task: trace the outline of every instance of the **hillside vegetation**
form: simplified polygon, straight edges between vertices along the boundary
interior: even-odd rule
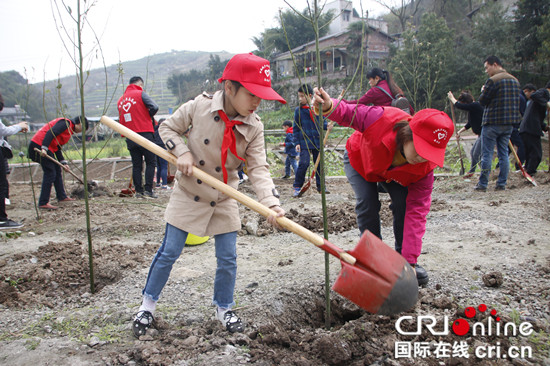
[[[106,114],[111,116],[117,115],[116,102],[123,92],[132,76],[139,75],[145,80],[145,88],[147,92],[159,106],[159,114],[167,114],[171,108],[177,108],[177,98],[171,93],[167,86],[166,80],[173,72],[186,72],[194,69],[201,70],[206,67],[211,54],[218,55],[222,60],[230,58],[232,54],[225,52],[218,52],[214,53],[198,51],[172,51],[165,53],[152,55],[148,57],[109,66],[105,69],[94,69],[89,71],[85,84],[85,94],[86,116],[91,117],[97,117]],[[57,80],[46,81],[45,84],[34,84],[38,90],[46,89],[46,108],[49,118],[54,118],[60,107],[59,99],[61,100],[68,114],[72,116],[80,114],[80,103],[77,92],[78,88],[75,76],[68,76]]]

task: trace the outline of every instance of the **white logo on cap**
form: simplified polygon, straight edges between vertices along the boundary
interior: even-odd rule
[[[448,133],[446,129],[438,129],[432,132],[436,135],[436,139],[434,139],[434,142],[438,144],[442,143],[441,142],[441,141],[445,141],[447,138]]]
[[[260,74],[262,74],[262,72],[265,76],[264,81],[266,82],[270,82],[270,68],[269,64],[265,64],[267,65],[263,65],[260,69]]]

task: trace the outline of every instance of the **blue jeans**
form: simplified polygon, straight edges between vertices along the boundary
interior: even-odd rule
[[[381,204],[379,198],[378,183],[366,181],[350,164],[347,152],[344,155],[344,169],[346,176],[354,191],[356,199],[356,204],[355,208],[357,224],[361,235],[367,229],[382,240],[380,213]],[[402,247],[405,215],[406,209],[406,200],[408,193],[408,188],[392,181],[389,183],[382,182],[381,185],[391,197],[391,202],[390,207],[393,217],[393,227],[395,242],[395,250],[400,254]]]
[[[295,174],[296,174],[298,166],[298,163],[296,159],[296,156],[292,156],[288,155],[287,156],[285,160],[285,176],[290,176],[291,174],[291,167]]]
[[[158,250],[152,262],[144,289],[143,288],[142,294],[151,298],[155,301],[158,301],[162,290],[167,282],[174,263],[179,257],[185,245],[188,233],[173,226],[167,223],[163,242],[161,246]],[[214,283],[214,289],[213,304],[223,308],[230,308],[235,305],[234,298],[234,292],[237,268],[237,260],[236,247],[237,231],[221,234],[215,236],[215,249],[217,261],[217,266]]]
[[[157,184],[161,184],[165,186],[168,184],[167,175],[168,166],[168,162],[164,159],[157,156],[156,159],[157,163],[156,180]]]
[[[471,149],[471,166],[469,172],[470,173],[474,173],[481,160],[481,152],[482,154],[481,147],[481,136],[478,136]]]
[[[487,188],[489,176],[491,171],[494,147],[497,146],[497,154],[499,161],[499,174],[496,185],[502,187],[506,186],[507,179],[509,172],[508,145],[513,127],[512,125],[484,125],[481,132],[482,146],[482,151],[481,174],[477,185],[484,188]]]
[[[310,152],[312,155],[313,161],[315,162],[319,154],[319,150],[313,149],[311,150],[305,149],[300,150],[298,169],[295,174],[295,180],[293,186],[295,188],[301,188],[306,180],[305,177],[308,168],[310,164]],[[315,173],[316,177],[316,181],[317,189],[320,190],[321,185],[320,181],[319,170],[319,165]]]

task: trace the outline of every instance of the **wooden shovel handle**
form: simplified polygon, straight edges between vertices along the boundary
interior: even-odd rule
[[[41,152],[41,150],[35,147],[34,150],[42,156],[44,156],[61,167],[68,172],[82,184],[84,184],[83,180],[74,173],[69,169],[65,169],[65,166],[58,161],[58,160],[53,158],[47,154],[46,155],[42,155]]]
[[[197,167],[193,167],[193,176],[230,197],[265,217],[276,216],[276,212],[240,192],[228,185],[204,172]],[[177,158],[166,150],[150,141],[119,123],[106,116],[102,116],[100,122],[162,158],[177,166]],[[298,224],[285,217],[277,217],[277,222],[280,226],[298,235],[308,241],[319,247],[323,246],[325,242],[323,238]],[[350,264],[355,264],[356,259],[352,256],[341,249],[338,254],[341,259]]]
[[[522,164],[512,143],[509,139],[508,144],[509,148],[512,152],[516,161],[516,162],[519,166],[523,176],[535,186],[537,186],[537,184],[533,177],[532,177],[527,173]]]

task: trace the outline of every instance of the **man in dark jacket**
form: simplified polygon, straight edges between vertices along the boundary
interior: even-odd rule
[[[119,120],[121,124],[154,143],[154,131],[153,116],[158,112],[158,105],[143,90],[144,81],[140,76],[135,76],[130,79],[129,84],[124,93],[118,102]],[[131,156],[133,168],[132,173],[133,182],[136,190],[136,197],[141,198],[158,198],[153,191],[153,183],[156,165],[156,155],[128,138],[126,142]],[[145,186],[142,183],[143,159],[146,165],[145,174]]]
[[[536,174],[537,169],[542,159],[542,151],[541,136],[543,136],[543,131],[548,131],[548,127],[544,121],[547,111],[547,104],[550,99],[550,82],[548,82],[544,88],[538,90],[530,95],[530,102],[527,107],[519,128],[519,132],[524,144],[526,153],[525,168],[528,174],[532,175]]]

